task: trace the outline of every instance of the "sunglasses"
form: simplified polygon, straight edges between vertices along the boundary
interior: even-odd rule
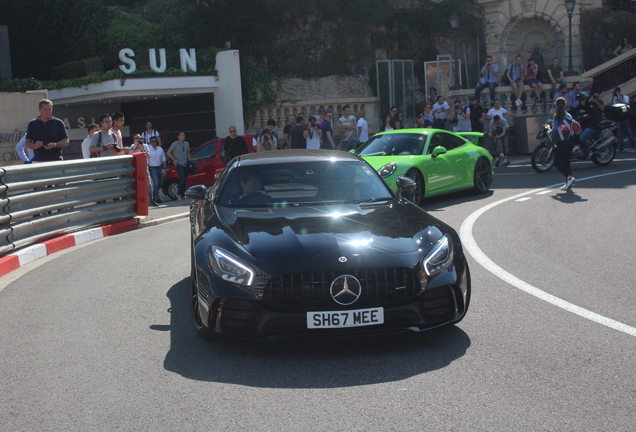
[[[234,130],[230,130],[229,133],[235,133],[238,131]]]

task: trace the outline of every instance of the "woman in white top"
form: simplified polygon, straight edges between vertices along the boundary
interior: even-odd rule
[[[392,116],[390,114],[386,114],[382,125],[380,128],[381,133],[382,132],[390,131],[395,130]]]
[[[322,131],[320,127],[316,125],[316,119],[314,116],[310,116],[308,120],[308,124],[305,126],[305,130],[303,131],[303,135],[306,141],[306,149],[319,149],[322,135]]]

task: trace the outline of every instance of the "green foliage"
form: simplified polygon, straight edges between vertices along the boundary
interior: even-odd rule
[[[276,104],[277,95],[272,83],[277,80],[276,76],[270,73],[260,71],[242,62],[241,67],[241,78],[243,105],[243,113],[247,115],[263,107],[272,106]]]
[[[36,5],[30,1],[13,1],[3,2],[2,11],[2,23],[8,25],[11,45],[11,55],[13,74],[18,77],[36,77],[42,79],[51,78],[53,66],[93,56],[100,50],[105,41],[102,25],[106,10],[100,0],[84,0],[76,2],[70,2],[66,0],[38,0]]]
[[[186,36],[189,32],[192,15],[195,10],[195,3],[183,0],[149,0],[144,8],[146,20],[162,32],[166,47],[183,46],[186,44]],[[199,47],[199,45],[193,47]]]
[[[255,40],[261,40],[269,34],[263,30],[267,29],[268,17],[264,2],[260,0],[216,0],[208,3],[203,2],[198,5],[190,19],[191,25],[187,33],[189,37],[188,41],[195,46],[213,46],[221,48],[225,46],[226,42],[243,43],[249,43]]]
[[[52,80],[60,80],[74,78],[84,76],[86,73],[86,68],[83,60],[74,61],[62,64],[63,65],[54,66],[52,70]]]

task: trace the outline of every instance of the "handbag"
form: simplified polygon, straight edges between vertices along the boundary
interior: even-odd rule
[[[192,175],[196,174],[197,168],[194,162],[190,160],[188,160],[186,164],[186,171],[191,175]]]
[[[223,164],[227,164],[229,161],[229,155],[236,141],[236,137],[232,142],[229,149],[223,154],[221,155],[220,159]],[[230,139],[229,137],[225,139]]]

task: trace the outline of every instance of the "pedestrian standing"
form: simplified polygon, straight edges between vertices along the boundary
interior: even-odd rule
[[[358,146],[363,143],[367,141],[369,137],[368,130],[368,124],[364,117],[364,111],[357,111],[355,116],[357,120],[356,126],[357,130],[357,136]]]
[[[17,144],[15,150],[19,158],[26,164],[30,164],[34,154],[33,150],[26,147],[26,134],[24,134]]]
[[[153,137],[157,137],[158,139],[158,145],[161,146],[161,141],[159,132],[158,132],[152,128],[152,122],[148,121],[146,123],[146,130],[140,134],[144,138],[144,142],[149,143],[151,138]]]
[[[61,149],[68,146],[69,142],[68,135],[64,123],[61,119],[52,116],[53,106],[53,102],[47,99],[42,99],[39,103],[38,108],[40,115],[36,118],[30,121],[27,127],[26,140],[26,147],[34,151],[34,156],[31,163],[58,161],[63,159]]]
[[[556,111],[554,115],[554,122],[550,136],[552,141],[556,146],[554,150],[554,165],[565,177],[565,183],[560,189],[565,191],[570,190],[576,180],[573,176],[570,164],[570,160],[575,140],[573,138],[576,122],[572,119],[566,119],[566,113],[565,109],[566,103],[565,99],[560,97],[555,102]]]
[[[152,195],[156,203],[162,203],[162,200],[160,199],[159,192],[163,184],[164,174],[167,168],[167,163],[164,151],[159,144],[159,138],[155,136],[150,138],[150,144],[148,147],[148,156],[149,154],[148,162],[149,170],[153,185],[153,190]]]
[[[631,119],[627,118],[619,122],[618,137],[619,151],[624,151],[624,144],[625,134],[629,141],[632,150],[636,149],[636,141],[635,141],[631,126]],[[625,104],[629,108],[630,104],[630,100],[629,96],[622,94],[620,87],[616,87],[614,92],[613,103],[616,104]]]
[[[356,148],[356,120],[354,116],[352,116],[350,112],[351,110],[349,105],[345,105],[343,108],[343,116],[339,118],[338,122],[338,126],[341,137],[341,141],[340,150],[344,151],[348,151]]]
[[[308,122],[303,133],[306,143],[306,149],[319,149],[321,140],[322,132],[320,128],[316,123],[316,119],[313,115],[308,118]]]
[[[321,124],[322,137],[321,148],[324,149],[335,149],[335,144],[333,138],[333,134],[332,123],[331,125],[333,114],[328,110],[325,114],[323,122]]]
[[[172,143],[167,153],[167,155],[175,164],[178,176],[180,177],[177,195],[177,200],[182,200],[184,197],[187,181],[187,169],[188,161],[190,161],[190,145],[185,139],[185,132],[179,132],[178,136],[178,140]],[[236,133],[236,128],[234,128],[234,129]]]
[[[82,157],[86,159],[91,157],[90,146],[91,138],[93,134],[99,130],[99,125],[92,123],[87,128],[88,135],[83,141],[81,145]]]
[[[444,129],[445,125],[448,124],[448,118],[450,107],[448,103],[444,99],[441,95],[437,97],[437,102],[432,106],[434,120],[433,124],[433,128],[438,129]]]

